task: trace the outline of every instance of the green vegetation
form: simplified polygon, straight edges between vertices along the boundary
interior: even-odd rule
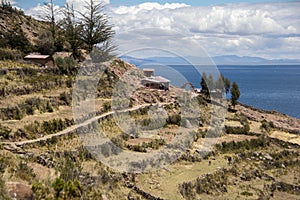
[[[3,126],[0,124],[0,139],[9,139],[9,134],[11,133],[11,129],[7,127]]]
[[[200,84],[202,89],[201,88],[201,92],[207,96],[209,95],[209,91],[208,84],[207,85],[208,80],[207,76],[205,72],[203,72],[202,75]]]
[[[275,129],[274,123],[271,121],[267,122],[266,120],[263,120],[261,124],[261,127],[260,127],[262,130],[267,132],[268,134],[274,127]]]
[[[128,134],[118,126],[115,118],[111,115],[77,129],[72,118],[72,87],[80,62],[84,59],[81,54],[84,48],[88,54],[97,43],[102,43],[104,47],[98,55],[90,54],[99,62],[106,55],[105,48],[110,50],[109,41],[114,33],[105,15],[102,14],[102,6],[90,0],[85,4],[88,12],[81,14],[81,19],[77,19],[72,5],[66,5],[61,23],[56,21],[57,15],[52,0],[46,5],[48,9],[47,19],[48,23],[38,22],[22,14],[4,0],[0,6],[1,18],[12,18],[8,31],[0,30],[0,51],[0,171],[0,199],[10,199],[7,191],[11,191],[11,182],[25,184],[35,199],[153,199],[157,197],[167,199],[271,199],[281,192],[287,195],[300,196],[299,138],[286,130],[278,128],[279,124],[293,126],[294,120],[285,116],[268,114],[252,109],[259,114],[246,118],[242,112],[251,108],[241,105],[227,113],[225,129],[208,126],[224,124],[222,120],[212,120],[212,107],[222,105],[207,99],[211,96],[231,92],[232,106],[236,105],[240,95],[239,86],[223,76],[216,77],[203,73],[201,81],[203,95],[198,95],[196,101],[198,105],[190,104],[191,111],[199,111],[199,116],[183,117],[179,101],[190,103],[188,93],[176,99],[175,89],[160,92],[140,89],[130,98],[130,108],[146,102],[152,105],[128,113],[138,127],[128,127]],[[79,129],[100,130],[117,146],[124,150],[141,152],[145,155],[153,150],[163,149],[166,145],[184,150],[178,160],[173,163],[155,171],[139,173],[123,173],[105,166],[94,157],[94,152],[89,152],[77,134]],[[98,83],[96,90],[95,113],[90,113],[79,119],[83,121],[97,115],[111,111],[111,98],[115,83],[131,66],[116,58],[107,67]],[[61,50],[72,52],[73,57],[55,57],[55,67],[41,67],[14,61],[23,57],[25,53],[38,50],[48,55]],[[194,118],[200,119],[199,128],[189,132],[191,141],[183,139],[181,144],[171,144],[178,134],[183,134],[188,130],[187,119],[194,125]],[[81,98],[89,100],[87,92],[91,87],[84,75],[77,82],[83,86]],[[157,117],[151,118],[152,106],[158,102],[171,103],[162,106],[166,112],[155,113]],[[99,147],[105,155],[117,154],[121,151],[106,144]],[[155,167],[159,164],[151,161],[150,165],[132,161],[131,165],[140,169],[150,166]],[[24,34],[17,18],[22,21],[22,26],[36,27],[31,33]],[[288,134],[288,142],[273,135],[275,132]],[[211,149],[207,149],[205,145],[217,137],[221,137]],[[97,139],[99,133],[96,130],[90,139]],[[22,193],[19,187],[15,187],[15,193]],[[82,105],[91,106],[90,101],[85,101]],[[128,124],[126,120],[120,120],[120,123]],[[167,157],[161,161],[173,160]],[[30,38],[26,38],[26,34],[32,34]],[[91,145],[89,149],[99,148]],[[33,46],[35,38],[37,43]]]
[[[150,142],[144,142],[140,145],[127,145],[127,147],[130,151],[131,150],[139,152],[147,152],[147,148],[150,148],[156,150],[160,148],[158,147],[165,145],[166,143],[164,139],[155,139]]]
[[[96,3],[94,0],[86,1],[85,8],[89,11],[85,13],[80,13],[82,18],[81,24],[82,23],[83,24],[82,28],[81,37],[82,40],[87,46],[88,53],[92,51],[95,44],[98,44],[104,42],[108,40],[113,36],[114,32],[112,29],[112,27],[108,22],[107,18],[102,13],[102,8],[103,8],[101,3]]]
[[[0,48],[0,60],[16,60],[22,57],[20,56],[22,55],[20,51],[19,50],[15,50],[8,48]]]
[[[36,121],[28,125],[25,125],[24,128],[20,129],[15,133],[15,137],[19,136],[20,137],[25,137],[28,139],[33,139],[39,136],[43,135],[52,134],[61,131],[70,126],[74,124],[75,123],[71,120],[67,119],[62,120],[61,118],[57,119],[54,119],[47,121],[40,122]]]
[[[38,38],[39,40],[38,51],[43,55],[53,55],[55,53],[56,49],[55,45],[54,44],[54,40],[53,36],[51,32],[47,30],[43,30],[45,31],[41,32]]]
[[[208,78],[207,75],[204,71],[201,76],[201,80],[200,84],[202,89],[201,88],[201,93],[208,97],[212,95],[218,97],[224,96],[223,95],[224,91],[227,95],[228,94],[230,90],[231,94],[231,101],[233,106],[235,106],[237,104],[237,100],[238,100],[240,96],[240,92],[238,86],[236,82],[233,82],[232,87],[229,79],[224,77],[222,74],[215,80],[212,74],[209,74]]]
[[[235,107],[235,106],[237,103],[238,98],[239,100],[240,94],[239,88],[236,82],[233,82],[232,87],[230,91],[231,91],[231,102],[234,107]]]
[[[67,57],[63,58],[61,57],[57,57],[55,60],[55,64],[57,65],[59,72],[62,75],[71,75],[75,76],[77,73],[76,61],[71,57]]]
[[[226,93],[227,95],[230,89],[231,84],[229,79],[227,78],[225,78],[224,80],[224,84]]]
[[[249,134],[250,128],[248,120],[244,117],[241,117],[239,120],[241,123],[243,127],[237,127],[225,126],[225,132],[228,134],[245,134],[245,135]]]
[[[263,137],[259,137],[258,139],[245,140],[240,142],[230,141],[232,142],[224,142],[221,144],[217,144],[216,147],[217,150],[223,152],[221,153],[236,152],[243,152],[246,150],[261,148],[266,147],[270,145],[270,141],[267,139]]]
[[[2,179],[2,177],[0,177],[0,198],[3,200],[9,200],[10,199],[9,195],[8,195],[5,187],[5,183]]]
[[[14,119],[19,120],[23,118],[23,117],[27,115],[31,115],[35,114],[36,111],[39,111],[41,113],[49,112],[53,112],[55,107],[56,110],[59,106],[59,102],[50,102],[50,100],[42,99],[38,97],[33,97],[25,100],[25,102],[14,106],[13,107],[3,108],[0,109],[0,119],[5,120],[9,120]]]
[[[40,46],[39,51],[44,54],[52,54],[56,51],[60,51],[64,49],[69,51],[73,53],[73,58],[81,58],[80,48],[83,48],[90,52],[92,51],[96,44],[105,43],[102,50],[112,50],[111,47],[107,41],[113,37],[114,33],[112,27],[109,23],[106,16],[103,14],[102,5],[101,3],[97,3],[93,0],[86,1],[84,7],[86,8],[87,12],[84,13],[74,9],[73,5],[66,4],[63,12],[63,19],[57,23],[56,18],[59,10],[56,10],[52,0],[47,4],[45,4],[46,12],[43,18],[50,23],[50,30],[47,34],[43,33],[40,38]],[[78,19],[75,13],[78,13],[82,16]]]

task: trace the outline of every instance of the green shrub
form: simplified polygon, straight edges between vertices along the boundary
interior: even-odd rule
[[[24,126],[24,128],[23,129],[19,129],[17,133],[15,134],[21,137],[25,137],[24,136],[29,139],[36,138],[37,135],[53,134],[54,133],[61,131],[70,126],[74,124],[72,120],[67,119],[61,120],[63,119],[51,119],[53,120],[45,121],[44,121],[41,123],[37,121],[35,121],[32,123],[28,125]]]
[[[72,57],[68,57],[62,58],[63,57],[58,57],[55,59],[55,63],[58,68],[60,74],[63,75],[76,75],[77,73],[76,63],[74,59]]]
[[[0,60],[16,60],[21,58],[22,57],[22,53],[19,51],[18,50],[14,50],[6,48],[0,48]]]
[[[275,127],[274,123],[271,121],[267,122],[269,121],[263,120],[261,123],[261,128],[260,126],[261,130],[268,132],[270,132],[272,129],[273,128]]]
[[[224,153],[231,152],[239,152],[244,150],[257,149],[257,148],[269,146],[270,142],[267,138],[263,137],[260,137],[256,139],[246,140],[238,142],[233,141],[229,142],[222,142],[222,144],[216,144],[216,148],[220,151]]]
[[[225,129],[226,133],[231,134],[248,134],[250,130],[250,128],[248,120],[245,118],[241,118],[240,121],[243,126],[244,127],[235,127],[225,126]]]
[[[5,187],[5,183],[2,179],[2,177],[0,177],[0,199],[3,200],[9,200],[10,198],[7,192]]]
[[[65,184],[64,180],[60,178],[56,178],[54,182],[53,182],[51,186],[52,186],[55,192],[55,196],[57,199],[60,195],[60,193],[64,188]]]
[[[19,164],[17,168],[16,173],[15,175],[21,179],[22,180],[29,181],[29,182],[36,176],[35,173],[34,173],[32,168],[28,167],[27,163],[26,163],[22,161],[20,162],[19,163]]]
[[[65,185],[65,188],[64,189],[67,197],[80,197],[82,193],[83,189],[79,181],[77,180],[73,181],[69,180]]]
[[[50,102],[49,100],[38,98],[40,97],[32,97],[34,98],[29,98],[24,101],[26,102],[17,105],[13,107],[4,108],[0,108],[0,119],[5,120],[9,120],[14,119],[18,120],[22,119],[25,115],[33,115],[36,110],[37,110],[41,113],[48,112],[53,112],[54,110],[53,106]],[[54,103],[54,107],[58,107],[58,103]]]
[[[247,191],[243,191],[241,194],[241,195],[246,196],[253,196],[253,193],[251,193]]]
[[[9,139],[9,134],[11,133],[11,129],[7,127],[3,126],[0,124],[0,138],[3,137],[5,139]]]
[[[57,57],[55,60],[55,64],[56,64],[58,68],[60,73],[63,74],[67,73],[67,65],[65,61],[62,57]]]
[[[64,59],[65,61],[68,73],[67,75],[76,75],[77,73],[76,63],[74,59],[72,58],[74,57],[65,57]]]
[[[68,105],[72,105],[71,104],[72,99],[71,94],[67,93],[68,92],[64,92],[62,93],[61,93],[59,98],[60,100],[65,102],[67,106]]]
[[[170,124],[175,124],[179,126],[180,126],[181,120],[181,116],[178,114],[172,114],[174,115],[170,115],[167,120],[167,123]]]
[[[103,112],[107,112],[111,110],[111,102],[106,101],[105,103],[104,101],[102,108]]]

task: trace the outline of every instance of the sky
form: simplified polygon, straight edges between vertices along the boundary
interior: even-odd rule
[[[218,0],[214,1],[192,0],[96,0],[98,1],[104,1],[105,7],[104,11],[109,18],[110,23],[113,24],[116,32],[115,39],[115,43],[118,45],[120,54],[136,51],[139,49],[155,48],[162,52],[167,52],[182,56],[213,56],[230,55],[263,57],[269,59],[300,59],[300,1],[250,0]],[[14,5],[24,10],[27,15],[38,16],[44,1],[36,0],[14,0]],[[82,10],[84,0],[54,0],[54,4],[61,7],[65,2],[74,3],[75,9]]]

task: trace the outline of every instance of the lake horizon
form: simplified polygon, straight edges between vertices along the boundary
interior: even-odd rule
[[[214,66],[221,74],[230,79],[231,83],[235,81],[239,86],[241,94],[240,98],[238,101],[244,104],[265,110],[273,110],[290,116],[295,118],[300,119],[300,65],[281,65],[220,65]],[[191,65],[165,65],[163,66],[147,65],[147,67],[151,67],[155,69],[155,75],[163,76],[171,80],[171,84],[175,86],[181,86],[185,82],[191,82],[195,88],[201,88],[200,86],[201,74]],[[205,70],[212,66],[196,66],[199,71],[207,71]],[[145,66],[139,66],[142,68],[147,68]],[[176,70],[173,73],[172,70]]]

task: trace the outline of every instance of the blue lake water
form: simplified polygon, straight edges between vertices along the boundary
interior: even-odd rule
[[[241,94],[239,101],[249,105],[267,110],[275,110],[300,119],[300,66],[292,65],[285,65],[287,66],[279,65],[274,66],[268,65],[262,66],[218,66],[216,70],[217,70],[227,77],[233,82],[234,81],[238,83]],[[193,66],[183,65],[172,65],[174,66],[155,67],[155,74],[163,76],[171,80],[171,85],[180,86],[185,82],[190,81],[196,88],[200,88],[200,82],[201,76],[197,70]],[[199,70],[203,69],[203,67],[197,67]]]

